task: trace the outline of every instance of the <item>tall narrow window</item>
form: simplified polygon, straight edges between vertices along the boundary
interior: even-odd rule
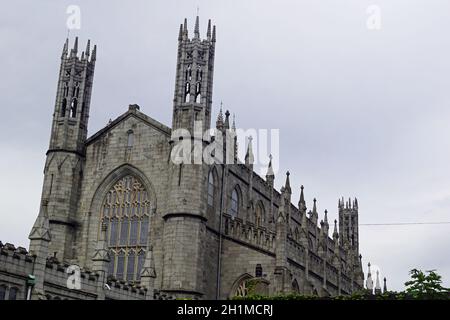
[[[256,207],[255,214],[255,223],[257,226],[261,225],[264,221],[264,215],[265,215],[263,206],[262,205],[259,201]]]
[[[111,258],[111,262],[108,269],[108,274],[114,276],[118,279],[139,280],[139,276],[141,269],[139,259],[136,258],[136,252],[141,252],[144,258],[148,239],[150,204],[147,191],[140,181],[132,176],[126,176],[117,182],[106,195],[101,210],[102,221],[108,224],[109,236],[109,247]]]
[[[137,218],[133,218],[131,221],[130,230],[130,237],[129,244],[130,246],[134,246],[137,245],[138,229],[138,224],[139,222]]]
[[[6,286],[2,285],[0,285],[0,300],[5,300],[6,292]]]
[[[77,99],[75,98],[72,100],[70,112],[70,117],[74,118],[76,117],[77,107]]]
[[[190,102],[190,84],[188,81],[185,86],[185,102]]]
[[[61,117],[65,117],[67,106],[67,99],[64,98],[62,103],[61,110]]]
[[[238,193],[236,189],[234,189],[231,196],[231,201],[229,213],[232,217],[236,217],[238,216],[239,206],[239,198]]]
[[[135,255],[134,251],[130,251],[128,255],[127,266],[127,279],[128,281],[132,281],[134,280],[135,272],[135,267],[136,263],[135,259]]]
[[[141,250],[138,255],[138,263],[137,268],[138,272],[137,273],[137,277],[136,277],[139,281],[140,277],[140,272],[141,272],[144,265],[145,257],[145,252]]]
[[[118,279],[123,279],[124,273],[125,255],[126,254],[122,251],[118,254],[117,259],[116,277]]]
[[[197,82],[196,86],[195,97],[195,101],[196,103],[200,103],[201,101],[201,86],[200,82]]]
[[[129,147],[129,148],[133,146],[134,142],[134,135],[133,131],[129,130],[127,133],[127,147]]]
[[[144,216],[141,221],[140,230],[140,242],[139,240],[140,245],[144,246],[147,245],[148,234],[149,220],[148,216]]]
[[[129,219],[125,217],[122,221],[121,224],[120,239],[119,244],[120,242],[120,246],[125,246],[127,245],[129,225]]]
[[[208,206],[213,207],[214,207],[214,191],[215,193],[214,176],[212,170],[209,174],[208,181],[208,189],[207,200]]]

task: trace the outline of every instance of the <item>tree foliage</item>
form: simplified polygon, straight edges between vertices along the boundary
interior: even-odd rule
[[[423,271],[416,269],[410,270],[411,280],[405,283],[406,288],[405,293],[410,296],[414,298],[421,299],[435,299],[447,296],[450,294],[450,290],[442,286],[442,281],[441,276],[436,273],[435,270]]]
[[[450,300],[450,289],[443,287],[441,276],[439,275],[433,270],[423,272],[417,269],[410,270],[411,280],[405,283],[405,291],[399,292],[388,291],[381,294],[373,294],[366,290],[356,292],[351,295],[346,295],[331,297],[322,297],[311,295],[304,295],[296,293],[284,294],[280,294],[269,296],[254,294],[253,290],[249,290],[249,295],[242,297],[234,297],[233,300],[418,300],[430,299],[437,300]]]

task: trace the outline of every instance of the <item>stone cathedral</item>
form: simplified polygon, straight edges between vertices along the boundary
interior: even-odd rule
[[[271,162],[264,178],[253,171],[253,153],[250,139],[244,161],[237,160],[235,164],[175,164],[169,156],[176,142],[191,137],[173,136],[174,129],[193,130],[193,121],[200,121],[206,129],[211,128],[212,101],[216,30],[209,20],[205,39],[200,35],[199,20],[197,16],[193,34],[189,35],[186,19],[179,29],[172,125],[168,127],[143,113],[138,105],[130,105],[124,113],[95,134],[88,136],[88,123],[97,49],[88,42],[85,51],[80,52],[77,38],[72,47],[67,39],[63,47],[49,147],[46,156],[40,211],[29,235],[30,245],[28,249],[0,242],[0,299],[128,299],[141,300],[182,298],[201,299],[226,299],[251,293],[269,295],[295,292],[323,296],[345,295],[362,289],[364,277],[358,240],[358,200],[338,199],[339,220],[332,222],[331,232],[326,210],[320,220],[315,198],[309,211],[305,202],[303,185],[299,190],[300,200],[296,207],[291,201],[292,189],[287,172],[284,185],[279,192],[274,189],[274,174]],[[215,123],[216,135],[235,130],[228,113],[221,110]],[[200,139],[201,146],[209,143]]]

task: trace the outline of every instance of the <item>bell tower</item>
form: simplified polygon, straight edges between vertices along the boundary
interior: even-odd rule
[[[78,39],[76,37],[73,48],[69,50],[69,43],[68,38],[64,45],[61,60],[50,140],[44,171],[44,181],[42,193],[42,201],[47,203],[47,207],[50,231],[52,237],[48,250],[50,255],[54,255],[61,260],[70,260],[76,257],[74,242],[77,226],[75,216],[78,205],[82,175],[85,158],[85,143],[87,136],[88,119],[96,56],[96,46],[91,50],[89,40],[85,50],[80,55],[78,51]]]
[[[180,26],[178,41],[178,50],[174,99],[172,129],[179,129],[181,128],[189,130],[192,135],[194,121],[202,121],[203,131],[210,129],[211,119],[211,113],[213,82],[214,60],[216,36],[216,30],[215,26],[211,27],[211,20],[209,20],[205,39],[200,39],[199,18],[197,15],[194,30],[194,36],[189,38],[186,18]]]
[[[215,288],[210,284],[216,281],[212,279],[216,273],[211,259],[217,256],[206,249],[210,242],[207,233],[206,226],[208,222],[207,191],[207,184],[210,174],[214,176],[214,186],[219,185],[218,175],[211,173],[211,167],[202,160],[198,162],[192,160],[197,159],[195,148],[194,157],[191,153],[183,163],[177,163],[171,156],[168,165],[168,198],[166,210],[163,214],[164,221],[163,242],[163,248],[164,252],[161,291],[179,297],[198,298],[212,297]],[[186,143],[190,146],[181,151],[188,154],[194,141],[194,148],[202,147],[207,144],[202,135],[199,139],[194,133],[194,128],[199,129],[198,121],[202,123],[202,132],[210,128],[212,96],[214,51],[216,36],[215,28],[208,22],[207,36],[205,40],[200,39],[199,20],[197,16],[193,38],[188,38],[187,22],[181,25],[178,40],[178,48],[172,131],[171,151],[175,154],[179,146]],[[209,270],[204,271],[207,265]]]

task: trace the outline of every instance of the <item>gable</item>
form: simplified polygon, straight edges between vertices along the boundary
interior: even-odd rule
[[[171,133],[171,129],[154,119],[133,108],[130,105],[130,109],[128,111],[109,123],[108,125],[94,134],[86,140],[86,146],[90,145],[98,139],[104,136],[109,132],[116,128],[131,118],[135,119],[136,123],[141,122],[145,124],[151,128],[170,138]]]

